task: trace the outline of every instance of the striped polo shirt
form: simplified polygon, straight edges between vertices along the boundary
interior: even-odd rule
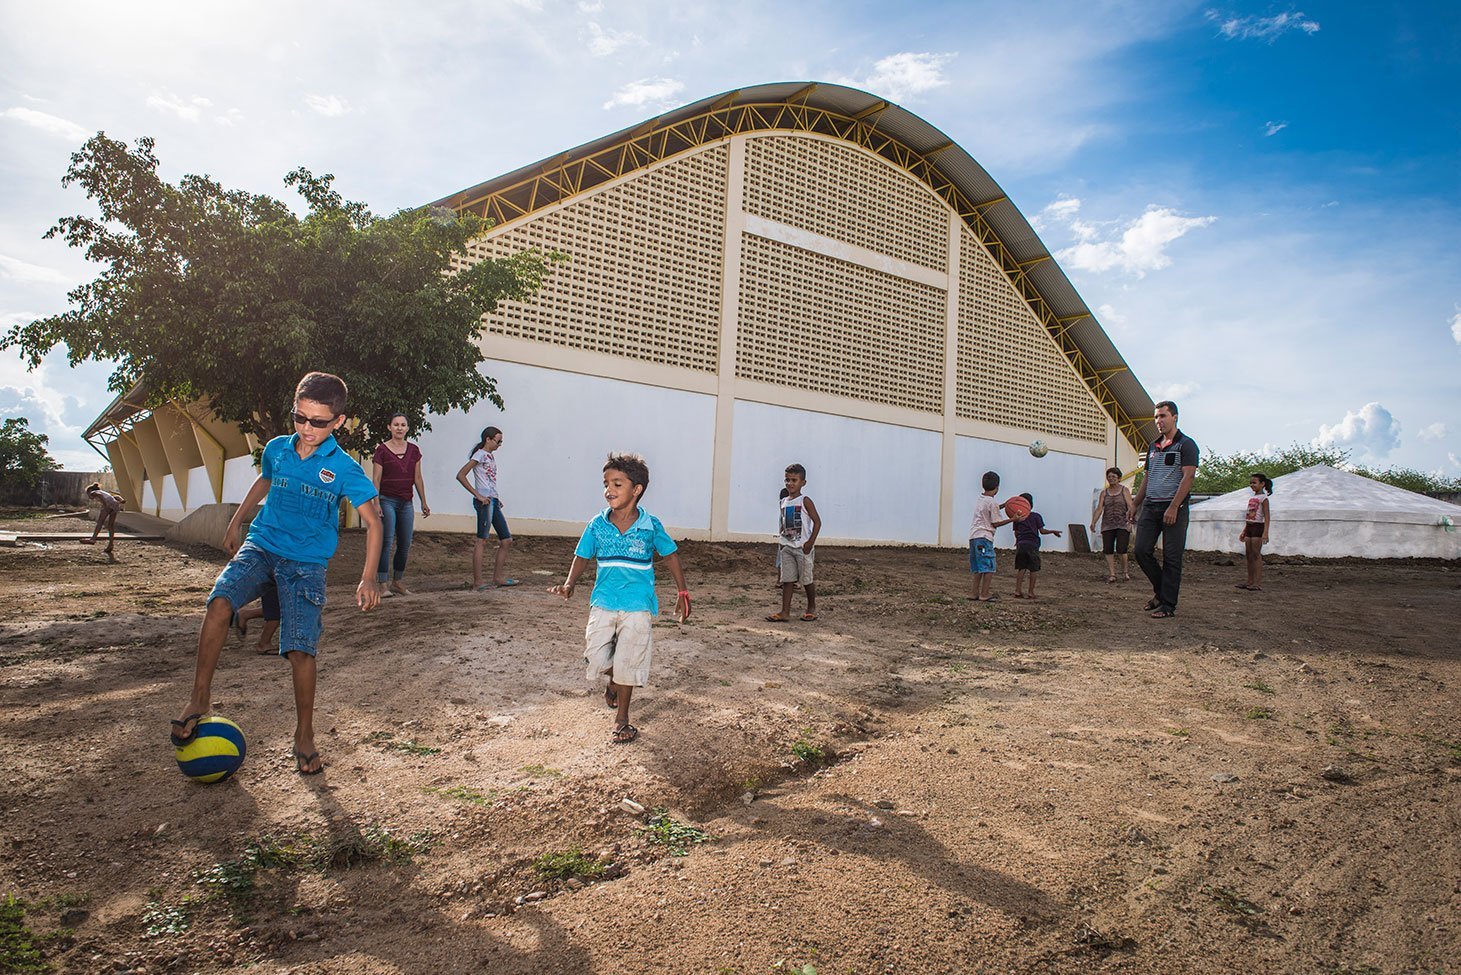
[[[595,580],[590,605],[612,611],[658,613],[658,602],[654,588],[653,555],[667,556],[677,550],[677,545],[666,533],[659,519],[641,508],[634,524],[622,534],[608,519],[612,509],[606,508],[586,526],[575,550],[576,556],[597,561]]]
[[[1169,505],[1176,495],[1182,479],[1184,466],[1197,467],[1199,462],[1199,452],[1197,444],[1177,429],[1170,444],[1160,447],[1158,441],[1152,441],[1146,454],[1144,501],[1146,505]],[[1186,505],[1189,499],[1184,497],[1182,504]]]

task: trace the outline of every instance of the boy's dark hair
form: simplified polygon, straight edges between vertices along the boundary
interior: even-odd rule
[[[1158,401],[1154,406],[1154,410],[1166,407],[1171,414],[1175,417],[1179,415],[1179,411],[1176,404],[1172,401],[1168,400]]]
[[[1266,494],[1271,495],[1273,492],[1273,482],[1264,472],[1254,472],[1251,476],[1259,479],[1264,486]]]
[[[807,475],[804,466],[798,463],[789,464],[785,469],[785,473],[791,474],[795,474],[801,477],[805,480]]]
[[[637,454],[618,454],[610,453],[602,471],[616,470],[628,477],[632,485],[639,485],[644,489],[640,495],[641,500],[647,489],[649,482],[649,470],[646,462],[643,457]]]
[[[348,389],[344,381],[336,375],[315,371],[304,375],[297,385],[294,398],[296,403],[305,399],[322,404],[330,409],[333,415],[337,417],[344,414],[348,399]]]
[[[1033,496],[1029,493],[1021,493],[1019,496],[1023,498],[1033,506]]]
[[[987,491],[997,489],[1000,484],[1000,478],[997,472],[991,471],[986,471],[982,477],[982,482],[983,490]]]
[[[1114,473],[1117,477],[1119,479],[1123,477],[1123,473],[1119,467],[1112,466],[1108,468],[1105,473],[1108,475]]]

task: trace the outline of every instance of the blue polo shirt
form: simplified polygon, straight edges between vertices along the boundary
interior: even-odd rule
[[[581,558],[597,560],[595,582],[591,597],[591,606],[613,611],[658,613],[658,603],[654,588],[653,555],[667,556],[677,550],[677,545],[666,533],[659,519],[641,508],[634,524],[623,534],[609,520],[610,509],[606,508],[587,525],[574,553]]]
[[[301,562],[327,564],[338,546],[338,499],[343,495],[357,508],[377,496],[377,491],[358,463],[340,448],[333,436],[326,438],[309,457],[301,460],[297,451],[298,434],[273,438],[263,449],[260,474],[271,481],[266,502],[254,520],[248,537],[254,544],[284,558]]]

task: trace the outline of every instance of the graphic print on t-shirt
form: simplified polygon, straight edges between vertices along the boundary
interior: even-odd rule
[[[799,543],[802,537],[803,515],[803,509],[799,499],[786,499],[781,506],[780,535],[783,540],[789,543]]]

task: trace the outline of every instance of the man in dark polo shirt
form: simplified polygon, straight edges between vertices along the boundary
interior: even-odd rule
[[[1189,495],[1199,461],[1198,445],[1177,428],[1178,409],[1171,400],[1156,403],[1154,417],[1159,434],[1147,449],[1144,480],[1133,498],[1131,516],[1135,526],[1134,558],[1152,584],[1154,595],[1145,607],[1153,618],[1170,618],[1176,614],[1189,517]],[[1153,552],[1159,536],[1162,542],[1163,555],[1159,563]]]

